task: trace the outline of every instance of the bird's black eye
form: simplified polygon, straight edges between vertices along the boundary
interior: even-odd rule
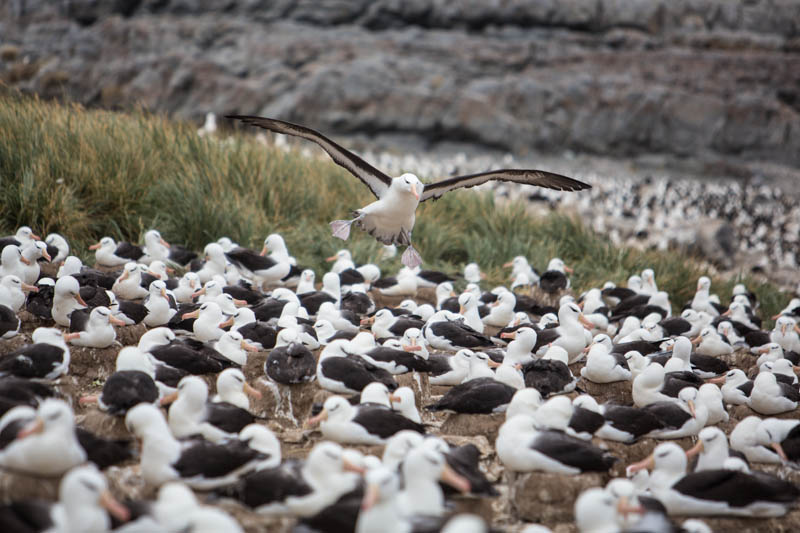
[[[60,412],[56,412],[52,414],[51,414],[46,417],[49,420],[55,420],[59,418],[61,414]]]
[[[657,457],[662,458],[667,456],[670,454],[669,450],[665,451],[664,451],[656,455]]]
[[[335,460],[339,460],[340,456],[339,454],[332,450],[330,450],[325,452],[329,457]]]

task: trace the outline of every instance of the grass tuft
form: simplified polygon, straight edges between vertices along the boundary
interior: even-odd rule
[[[324,158],[307,158],[258,143],[250,136],[236,135],[225,141],[197,137],[194,125],[175,122],[140,111],[124,114],[45,102],[7,90],[0,90],[0,229],[6,235],[23,223],[42,233],[60,232],[84,259],[90,258],[86,248],[104,235],[139,242],[146,229],[158,228],[167,240],[201,250],[206,243],[226,235],[245,246],[260,249],[266,234],[280,232],[299,262],[320,272],[326,270],[324,259],[344,244],[330,235],[328,223],[373,200],[369,192],[343,170]],[[525,255],[540,270],[556,255],[576,270],[571,279],[577,291],[611,280],[621,284],[632,274],[653,267],[660,287],[669,292],[676,310],[693,295],[697,277],[709,274],[700,264],[682,253],[645,251],[613,247],[606,238],[595,234],[575,219],[560,214],[534,219],[520,202],[498,206],[490,194],[462,191],[419,206],[413,241],[425,259],[425,266],[457,273],[468,260],[477,261],[487,273],[489,284],[507,283],[507,273],[500,266],[515,255]],[[788,299],[772,285],[745,278],[741,279],[761,297],[766,315],[776,313]],[[382,247],[362,232],[354,231],[347,245],[358,262],[376,261]],[[723,281],[712,276],[715,291],[726,300],[736,280]],[[380,266],[386,271],[396,271],[400,257]]]

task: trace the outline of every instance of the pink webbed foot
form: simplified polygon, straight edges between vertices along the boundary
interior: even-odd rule
[[[410,268],[415,268],[422,264],[422,258],[418,252],[412,247],[414,246],[409,245],[403,254],[401,258],[401,263]]]
[[[333,237],[339,238],[343,240],[348,240],[350,232],[350,227],[354,220],[347,221],[345,220],[336,220],[329,223],[332,230]]]

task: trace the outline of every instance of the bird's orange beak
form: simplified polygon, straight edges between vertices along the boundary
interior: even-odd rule
[[[36,241],[38,241],[42,239],[37,235],[32,233],[30,238]]]
[[[323,410],[317,415],[308,419],[305,423],[305,427],[314,427],[323,421],[327,420],[328,416],[327,410],[323,408]]]
[[[50,257],[49,253],[45,250],[42,251],[42,256],[49,262],[53,261],[52,260],[51,255]]]
[[[242,349],[252,352],[258,352],[259,350],[258,348],[253,345],[250,344],[243,340],[242,340],[240,345]]]
[[[92,404],[97,403],[98,399],[98,395],[87,395],[82,397],[78,400],[80,405]]]
[[[160,405],[164,406],[169,405],[174,402],[178,399],[178,392],[176,391],[174,392],[169,394],[169,395],[162,397],[160,401]]]
[[[160,243],[164,246],[168,248],[170,247],[170,244],[162,238],[160,239]]]
[[[698,335],[698,336],[691,340],[691,342],[693,345],[697,345],[701,343],[702,341],[702,336]]]
[[[260,253],[261,256],[266,256],[268,252],[267,246],[265,245],[264,245]]]
[[[234,318],[233,317],[229,317],[228,319],[218,325],[219,328],[222,329],[226,327],[232,326],[234,322]]]
[[[626,469],[626,473],[629,477],[632,474],[642,470],[648,470],[653,468],[655,464],[654,455],[652,454],[643,460],[629,465]]]
[[[163,297],[168,300],[169,300],[166,290],[166,288],[162,288],[160,292],[162,297]]]
[[[704,381],[707,383],[716,384],[720,384],[725,383],[726,379],[726,375],[722,375],[714,378],[711,378]]]
[[[20,261],[26,265],[31,265],[31,261],[25,257],[21,255],[20,257]]]
[[[579,317],[579,321],[583,324],[586,329],[590,331],[594,329],[595,325],[584,316],[583,313],[580,313],[578,319]]]
[[[197,310],[183,314],[182,317],[183,320],[190,318],[195,318],[195,319],[199,317],[199,309]]]
[[[122,504],[116,500],[108,490],[106,490],[101,495],[99,501],[100,505],[106,509],[110,514],[122,522],[127,522],[130,518],[130,510]]]
[[[40,292],[39,291],[38,287],[22,282],[21,287],[23,291],[38,292]]]
[[[119,326],[123,326],[127,325],[123,321],[116,317],[110,314],[109,318],[109,322],[114,325]]]
[[[262,393],[258,390],[251,386],[249,383],[245,382],[243,388],[244,392],[251,397],[259,399],[262,398]]]
[[[570,274],[574,272],[574,270],[572,268],[565,265],[564,268],[565,272],[570,273]]]
[[[102,244],[98,242],[99,243],[94,244],[89,246],[89,250],[96,250],[100,248],[101,248]]]
[[[418,201],[420,198],[420,196],[418,192],[417,191],[416,184],[412,184],[411,187],[411,191],[412,193]]]
[[[360,474],[364,474],[366,471],[366,469],[360,466],[353,463],[346,459],[342,459],[342,466],[343,470],[353,472]]]
[[[440,476],[440,480],[464,494],[469,493],[471,489],[471,484],[467,479],[456,472],[446,463],[445,464]]]
[[[334,256],[330,256],[325,259],[326,262],[331,262],[336,261],[337,257],[336,255],[332,255]]]
[[[23,439],[27,437],[35,434],[40,433],[44,430],[44,423],[42,419],[38,417],[36,417],[35,421],[31,423],[22,429],[18,432],[16,438],[19,439]]]
[[[781,458],[784,462],[788,462],[789,460],[780,442],[772,442],[771,446]]]
[[[622,496],[617,503],[617,513],[627,518],[627,515],[632,514],[643,514],[646,510],[641,505],[637,506],[633,506],[628,503],[628,497]]]
[[[78,303],[86,307],[88,307],[88,305],[83,299],[80,295],[79,293],[75,295],[75,298]]]
[[[686,458],[690,458],[703,452],[704,448],[703,441],[698,439],[698,442],[691,448],[685,451]]]
[[[361,511],[365,512],[369,510],[379,501],[380,497],[380,490],[378,485],[373,484],[369,484],[362,500],[361,505]]]

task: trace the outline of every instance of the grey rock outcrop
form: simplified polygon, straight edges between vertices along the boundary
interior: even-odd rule
[[[550,0],[535,2],[507,0],[457,2],[441,0],[63,0],[12,0],[0,6],[0,76],[6,84],[49,97],[64,97],[89,105],[124,108],[140,102],[147,108],[199,121],[207,111],[267,114],[305,123],[334,134],[403,134],[433,144],[440,140],[461,141],[518,153],[571,150],[619,157],[658,154],[691,161],[697,171],[731,175],[752,175],[752,161],[768,161],[781,172],[800,167],[800,2],[793,0]]]

